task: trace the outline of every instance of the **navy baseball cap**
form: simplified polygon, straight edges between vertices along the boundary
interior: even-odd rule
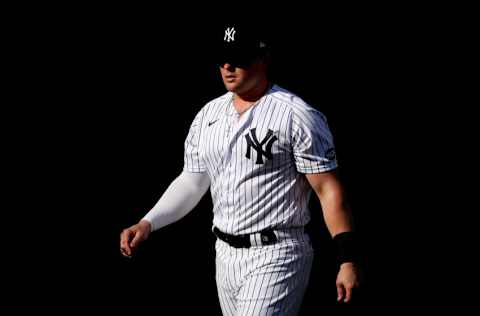
[[[262,26],[242,23],[226,23],[218,33],[216,40],[216,62],[220,65],[227,63],[237,66],[247,66],[253,62],[258,57],[263,55],[269,48],[265,30]]]

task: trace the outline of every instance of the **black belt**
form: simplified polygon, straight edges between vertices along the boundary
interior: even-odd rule
[[[227,243],[231,246],[237,248],[247,248],[251,247],[251,243],[250,239],[252,235],[260,234],[260,245],[267,245],[275,243],[277,239],[273,229],[268,229],[252,234],[236,235],[232,235],[222,232],[216,227],[214,227],[213,230],[214,233],[218,238]]]

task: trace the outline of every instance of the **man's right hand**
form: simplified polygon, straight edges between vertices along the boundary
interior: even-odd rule
[[[151,229],[151,224],[145,220],[141,220],[139,223],[132,226],[123,230],[120,236],[120,249],[123,256],[130,258],[138,247],[141,242],[147,239],[150,233]]]

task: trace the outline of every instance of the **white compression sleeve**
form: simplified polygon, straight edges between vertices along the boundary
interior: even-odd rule
[[[196,206],[208,189],[210,185],[210,180],[207,173],[194,173],[183,171],[170,185],[156,204],[142,219],[149,221],[151,225],[151,231],[157,230],[180,219],[186,215]]]

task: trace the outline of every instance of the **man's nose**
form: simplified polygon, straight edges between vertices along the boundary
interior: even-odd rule
[[[230,71],[234,71],[235,70],[235,66],[231,65],[233,64],[227,63],[223,63],[221,66],[221,68],[223,68]]]

